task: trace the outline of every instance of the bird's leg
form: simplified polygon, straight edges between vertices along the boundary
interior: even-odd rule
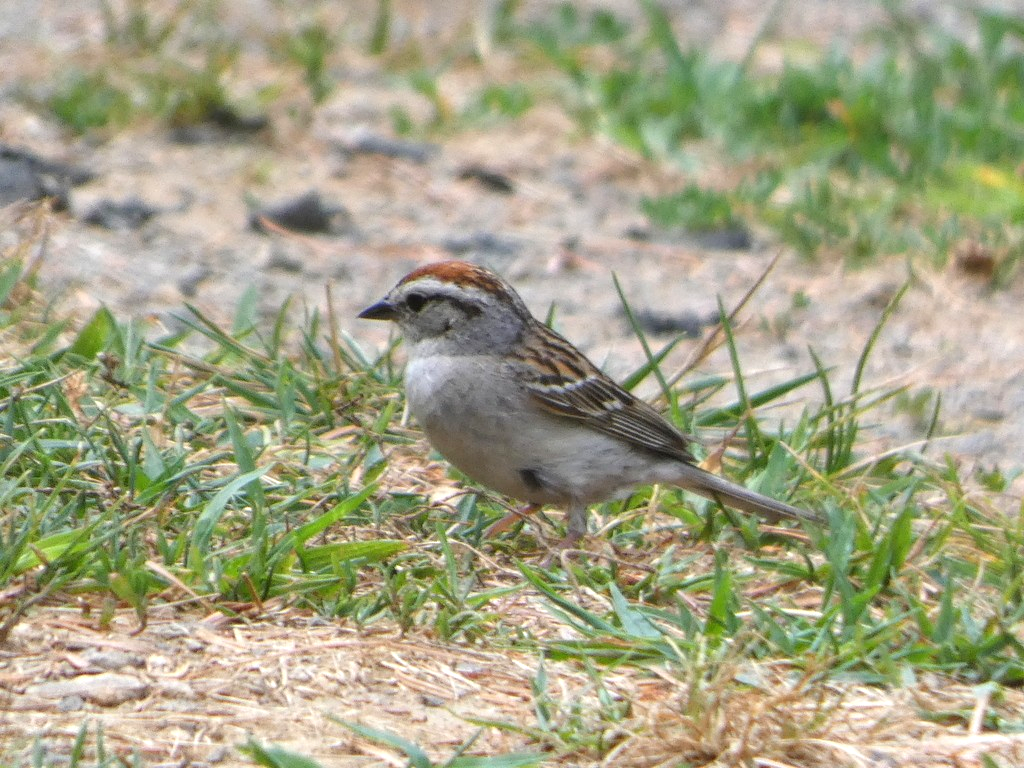
[[[543,506],[539,504],[530,504],[522,508],[513,511],[488,527],[485,532],[485,537],[490,538],[507,530],[511,525],[520,520],[524,520],[530,515],[537,513]]]
[[[586,505],[572,502],[567,511],[568,521],[566,535],[550,549],[546,556],[540,562],[541,567],[550,567],[559,557],[564,568],[568,568],[568,557],[572,549],[587,533],[588,509]]]
[[[571,548],[585,536],[587,532],[588,514],[588,506],[573,501],[570,505],[567,511],[568,522],[566,536],[556,544],[556,549],[563,550]]]

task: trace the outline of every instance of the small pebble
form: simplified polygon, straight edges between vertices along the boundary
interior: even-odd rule
[[[428,143],[407,141],[382,135],[364,127],[360,127],[350,132],[347,137],[338,142],[338,148],[346,154],[369,154],[407,160],[421,164],[426,163],[437,150],[436,146]]]
[[[998,263],[997,255],[993,248],[983,243],[973,240],[968,240],[959,244],[955,250],[954,264],[961,273],[973,277],[991,279],[995,273]]]
[[[57,705],[57,709],[62,712],[72,712],[79,711],[84,708],[85,702],[79,695],[71,695],[62,698]]]
[[[277,270],[289,273],[298,274],[302,272],[304,267],[304,262],[296,256],[287,252],[283,249],[279,248],[274,248],[271,253],[266,266],[266,270]]]
[[[652,232],[649,226],[639,224],[634,224],[626,228],[623,233],[625,237],[631,240],[642,242],[646,242],[652,239]]]
[[[94,648],[85,651],[82,656],[91,664],[104,670],[113,671],[126,667],[133,667],[140,668],[145,665],[145,661],[141,656],[114,649],[98,649]]]
[[[115,201],[108,199],[101,200],[81,218],[85,223],[107,229],[119,231],[137,229],[154,217],[160,211],[139,198],[133,196],[121,201]]]
[[[748,230],[739,225],[714,230],[691,233],[691,235],[698,245],[704,248],[712,250],[750,250],[753,246],[753,240]]]
[[[222,128],[239,133],[254,133],[269,127],[270,121],[266,115],[258,114],[244,114],[232,107],[224,105],[212,109],[208,116],[209,122]]]
[[[158,693],[167,698],[186,700],[194,700],[198,697],[195,691],[189,684],[179,680],[164,680],[156,683],[155,687]]]
[[[25,160],[0,159],[0,206],[5,206],[23,200],[36,200],[45,196],[45,191],[29,164]]]
[[[990,407],[980,406],[972,409],[972,415],[977,419],[989,422],[1000,422],[1007,418],[1007,413],[1003,410],[996,407]]]
[[[199,288],[203,282],[213,275],[213,271],[204,265],[190,271],[180,278],[177,284],[177,288],[183,296],[190,298],[194,297],[198,292]]]
[[[227,140],[243,138],[263,130],[269,125],[269,119],[264,115],[244,115],[229,107],[222,107],[211,110],[205,121],[176,127],[168,133],[172,142],[185,145],[195,145],[217,143]]]
[[[457,177],[461,180],[470,180],[479,182],[482,186],[491,191],[503,194],[512,194],[515,190],[514,184],[508,176],[499,172],[477,165],[468,165],[459,172]]]
[[[296,198],[268,205],[252,213],[249,220],[250,228],[263,233],[268,230],[261,219],[265,219],[286,229],[298,232],[340,234],[351,229],[352,225],[351,215],[342,205],[324,203],[318,192],[312,190]]]
[[[30,151],[7,145],[0,144],[0,159],[9,160],[21,160],[27,162],[32,169],[41,177],[59,178],[63,183],[73,186],[78,186],[86,183],[94,179],[95,175],[90,171],[58,161],[48,159]]]
[[[477,662],[459,661],[454,666],[455,671],[464,676],[472,678],[487,673],[487,667]]]
[[[21,200],[34,200],[49,196],[53,201],[53,209],[58,211],[67,210],[71,187],[85,183],[93,178],[93,174],[80,168],[44,158],[29,151],[7,145],[0,144],[0,207]]]
[[[104,673],[96,675],[83,675],[67,680],[48,682],[30,686],[25,691],[26,695],[47,699],[69,699],[76,697],[103,706],[115,706],[128,701],[144,698],[149,692],[149,685],[135,677],[113,673]]]
[[[697,313],[690,311],[682,311],[678,313],[668,313],[645,309],[634,309],[634,316],[642,329],[650,334],[681,334],[690,338],[695,338],[699,337],[704,327],[715,324],[718,320],[718,312],[714,312],[712,317],[701,318]]]
[[[516,254],[521,248],[519,243],[515,240],[488,232],[477,232],[466,235],[455,235],[444,238],[440,245],[454,255],[461,255],[473,252],[491,255],[499,255],[510,256]]]
[[[219,763],[227,760],[230,756],[230,750],[226,747],[221,746],[213,749],[209,754],[206,760],[211,763]]]

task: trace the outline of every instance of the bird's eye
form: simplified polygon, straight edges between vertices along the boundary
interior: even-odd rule
[[[424,307],[427,302],[425,296],[419,293],[411,293],[406,298],[406,305],[414,312],[419,312]]]

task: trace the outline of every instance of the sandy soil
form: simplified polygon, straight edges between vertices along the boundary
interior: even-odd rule
[[[149,626],[140,632],[133,613],[119,610],[106,630],[76,607],[46,609],[18,627],[0,655],[0,746],[24,752],[41,736],[46,764],[57,765],[85,724],[92,744],[102,728],[107,754],[153,766],[247,766],[253,763],[230,748],[252,739],[307,755],[328,768],[381,768],[407,765],[398,751],[355,736],[337,720],[396,733],[424,748],[440,766],[479,731],[471,755],[544,751],[514,728],[536,729],[537,658],[506,649],[496,652],[465,644],[443,643],[418,630],[401,637],[390,628],[373,626],[360,631],[267,604],[261,618],[228,624],[220,613],[206,616],[168,606],[151,611]],[[547,765],[654,768],[688,759],[699,765],[783,765],[819,768],[843,766],[980,767],[982,754],[1018,766],[1024,758],[1024,734],[994,733],[950,722],[952,713],[969,712],[983,703],[986,715],[1013,722],[1024,706],[1024,691],[1003,689],[996,700],[982,702],[977,689],[924,675],[915,687],[896,691],[839,681],[808,685],[784,666],[757,665],[725,671],[762,682],[749,688],[708,680],[697,683],[669,670],[641,676],[629,668],[603,670],[599,682],[578,664],[544,661],[548,714],[555,732],[597,732],[601,708],[632,702],[600,732],[608,754],[604,760],[558,757],[559,739],[551,737]],[[527,592],[500,599],[493,606],[539,637],[554,638],[566,628],[552,620],[541,598]],[[55,697],[52,685],[84,682],[79,695]],[[508,729],[480,728],[486,721],[506,722]]]

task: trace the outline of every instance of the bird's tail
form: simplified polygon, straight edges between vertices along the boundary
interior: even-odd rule
[[[802,509],[755,492],[695,466],[683,464],[684,470],[681,478],[676,478],[676,485],[732,508],[762,517],[771,522],[786,518],[822,523],[826,522],[822,515]]]

